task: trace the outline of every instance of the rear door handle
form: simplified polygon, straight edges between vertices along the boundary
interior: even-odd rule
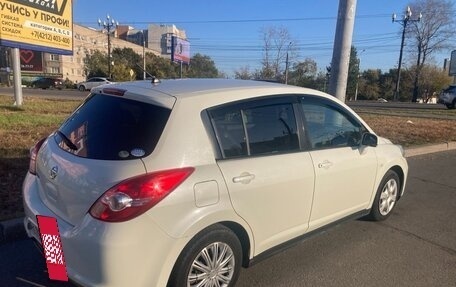
[[[247,184],[251,182],[255,177],[255,176],[256,175],[245,172],[243,172],[242,174],[232,179],[233,183],[238,183]]]
[[[331,167],[333,164],[333,163],[327,160],[323,161],[323,162],[318,164],[318,167],[321,168],[327,169]]]

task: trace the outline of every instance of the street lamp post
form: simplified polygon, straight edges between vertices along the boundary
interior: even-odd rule
[[[357,101],[358,92],[359,84],[360,72],[359,74],[360,64],[360,60],[358,57],[357,62],[357,69],[358,67],[356,82],[355,93],[354,97],[354,101]]]
[[[290,47],[292,44],[292,43],[291,41],[288,45],[286,55],[286,61],[285,65],[286,63],[285,72],[285,84],[288,84],[288,78],[289,62],[289,51]]]
[[[145,37],[144,32],[145,31],[141,30],[142,37],[143,51],[143,80],[146,80],[146,67],[145,50]]]
[[[117,28],[118,24],[118,22],[115,22],[115,20],[109,16],[109,13],[106,18],[107,21],[103,21],[103,23],[99,18],[98,21],[98,25],[107,31],[108,41],[108,77],[111,78],[111,44],[110,40],[111,32],[113,28]]]
[[[411,19],[412,13],[410,7],[407,7],[407,10],[405,11],[404,18],[400,20],[396,20],[396,14],[393,13],[392,18],[392,22],[394,23],[395,22],[400,23],[403,27],[401,43],[399,59],[398,66],[397,78],[395,90],[393,99],[396,101],[398,100],[401,71],[402,59],[404,42],[406,30],[407,25],[409,21],[413,22],[417,22],[421,20],[422,16],[420,12],[418,19]]]
[[[364,49],[359,53],[357,61],[357,75],[355,91],[354,100],[357,101],[358,91],[359,86],[360,70],[360,58],[361,54],[365,52],[365,49]]]

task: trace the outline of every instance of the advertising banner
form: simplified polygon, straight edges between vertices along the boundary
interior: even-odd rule
[[[34,72],[43,72],[43,63],[42,52],[35,51],[29,50],[24,50],[20,49],[20,61],[21,71]]]
[[[449,76],[456,76],[456,50],[454,50],[451,52],[451,56],[449,68]]]
[[[187,41],[183,39],[173,36],[172,54],[171,55],[172,61],[180,63],[190,64],[190,43]]]
[[[42,0],[38,1],[22,0],[0,0],[0,45],[5,46],[52,53],[56,54],[69,55],[73,55],[73,30],[72,7],[72,0]]]

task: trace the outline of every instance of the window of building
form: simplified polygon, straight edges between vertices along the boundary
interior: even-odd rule
[[[50,60],[53,61],[59,61],[59,55],[55,54],[50,54]]]
[[[61,73],[60,72],[60,68],[58,67],[49,67],[49,69],[50,73],[57,74]]]

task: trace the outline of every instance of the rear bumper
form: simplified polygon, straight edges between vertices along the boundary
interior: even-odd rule
[[[45,206],[38,193],[35,176],[27,174],[23,186],[25,218],[24,223],[28,236],[39,240],[36,215],[42,215],[51,216],[57,219],[59,227],[68,275],[71,280],[84,286],[166,286],[170,274],[174,263],[186,242],[184,238],[180,239],[172,238],[157,226],[146,214],[126,223],[106,223],[93,219],[90,215],[86,215],[77,226],[73,226],[59,218]]]

